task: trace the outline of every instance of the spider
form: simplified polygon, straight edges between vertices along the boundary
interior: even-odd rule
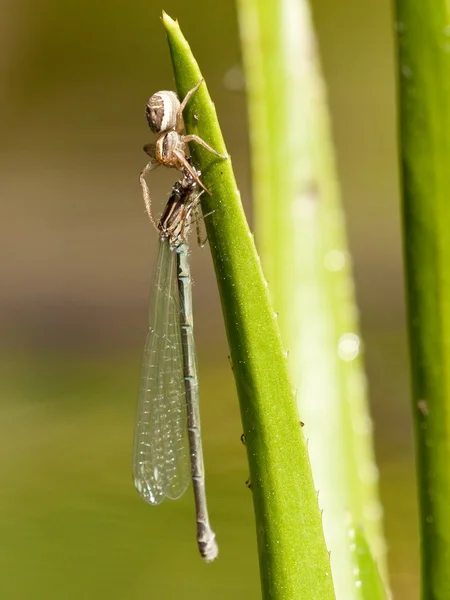
[[[149,189],[145,178],[148,173],[161,165],[180,170],[184,174],[188,174],[205,191],[211,195],[210,191],[203,184],[190,162],[190,158],[186,153],[188,142],[196,142],[208,151],[221,158],[228,159],[227,155],[220,154],[206,143],[203,139],[196,135],[183,135],[184,126],[183,117],[183,112],[188,102],[196,92],[203,81],[202,78],[186,95],[181,103],[174,91],[161,91],[156,93],[149,98],[146,108],[146,116],[149,127],[158,137],[155,144],[146,144],[143,149],[151,158],[140,174],[140,183],[147,212],[152,224],[157,227],[151,211],[151,199]]]

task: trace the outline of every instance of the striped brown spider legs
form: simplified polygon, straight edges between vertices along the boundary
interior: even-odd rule
[[[156,223],[153,217],[151,209],[151,198],[149,189],[145,178],[148,173],[160,166],[160,162],[157,162],[155,158],[152,158],[142,170],[139,179],[142,191],[144,201],[147,213],[149,217],[151,223],[157,231],[159,231]],[[149,144],[145,146],[144,145],[144,149],[150,156],[154,155],[155,149],[155,144]]]
[[[176,123],[175,130],[180,134],[183,132],[184,128],[183,112],[188,102],[193,96],[197,91],[204,80],[202,77],[197,84],[193,88],[187,92],[177,111],[176,116]]]

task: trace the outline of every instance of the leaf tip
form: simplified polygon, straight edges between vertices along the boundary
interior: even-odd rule
[[[163,10],[162,11],[162,20],[164,25],[166,29],[168,29],[176,25],[177,23],[177,21],[173,19]]]

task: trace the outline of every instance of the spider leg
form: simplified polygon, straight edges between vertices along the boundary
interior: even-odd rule
[[[176,131],[180,133],[184,130],[183,116],[183,112],[188,102],[196,92],[203,81],[203,77],[191,90],[189,90],[181,103],[179,108],[177,112],[176,123]]]
[[[180,164],[198,184],[205,191],[210,195],[212,195],[210,191],[206,188],[198,176],[193,168],[189,163],[185,156],[184,152],[176,151],[175,149],[174,154],[177,158]]]
[[[150,221],[157,231],[158,231],[157,225],[153,217],[151,209],[151,198],[149,189],[145,178],[148,173],[160,166],[156,159],[152,158],[147,164],[141,172],[139,179],[142,191],[144,201],[147,213],[149,217]]]
[[[190,134],[192,135],[187,135],[183,136],[183,142],[187,143],[193,141],[191,142],[195,142],[199,144],[204,148],[215,155],[221,158],[226,159],[228,158],[228,155],[223,155],[219,153],[206,143],[203,139],[198,136],[194,134]]]

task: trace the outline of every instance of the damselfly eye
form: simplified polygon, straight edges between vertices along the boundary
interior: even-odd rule
[[[175,128],[177,119],[177,113],[180,107],[180,103],[176,94],[172,91],[160,91],[151,96],[147,102],[146,111],[146,116],[150,129],[155,133],[161,133]]]

